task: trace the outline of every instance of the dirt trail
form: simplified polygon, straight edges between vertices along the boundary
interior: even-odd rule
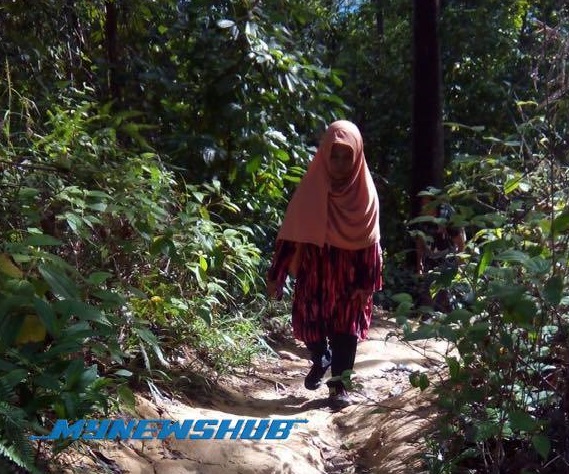
[[[376,317],[368,339],[359,345],[355,368],[357,389],[353,396],[357,404],[335,413],[326,407],[327,390],[325,386],[314,393],[303,387],[303,378],[309,367],[306,350],[298,343],[291,341],[276,349],[281,358],[258,361],[254,373],[246,377],[231,376],[222,386],[190,396],[183,402],[162,397],[158,394],[150,398],[137,397],[137,410],[140,418],[156,418],[176,420],[208,418],[235,418],[240,416],[303,419],[309,420],[306,424],[298,425],[287,440],[260,441],[238,440],[185,440],[104,442],[90,445],[86,448],[88,456],[77,455],[69,460],[67,472],[95,472],[141,474],[258,474],[262,473],[327,474],[352,473],[415,474],[420,472],[420,460],[417,456],[435,414],[429,396],[410,387],[408,380],[409,372],[416,370],[432,372],[439,368],[446,346],[420,342],[409,345],[387,335],[396,330],[394,322]],[[98,460],[96,468],[93,464],[94,455]]]

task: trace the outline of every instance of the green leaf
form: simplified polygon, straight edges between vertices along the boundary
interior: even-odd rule
[[[86,196],[104,199],[112,199],[112,196],[102,191],[95,190],[91,190],[86,192]]]
[[[524,295],[518,299],[508,298],[503,299],[504,307],[504,321],[516,323],[522,326],[531,325],[538,312],[536,304],[528,297]]]
[[[475,323],[467,328],[466,332],[466,336],[470,342],[479,342],[486,338],[490,329],[490,324],[485,321],[481,321]]]
[[[410,312],[413,306],[413,302],[403,301],[397,307],[395,312],[395,316],[398,317],[407,316]]]
[[[109,278],[112,277],[112,274],[107,272],[94,272],[87,278],[86,282],[94,286],[98,286]]]
[[[78,216],[69,212],[68,211],[65,215],[65,216],[67,223],[71,229],[74,233],[78,234],[80,229],[83,227],[83,220]]]
[[[211,325],[213,320],[212,317],[211,311],[209,308],[201,307],[197,309],[197,314],[207,323],[205,324]]]
[[[532,273],[537,275],[546,273],[550,270],[551,266],[551,262],[547,260],[540,256],[535,256],[537,257],[533,257],[524,264],[525,268]]]
[[[21,279],[24,275],[22,271],[19,267],[14,264],[10,255],[4,253],[0,253],[0,273],[14,279]]]
[[[33,301],[34,307],[41,321],[46,328],[46,329],[52,336],[57,337],[60,331],[59,332],[58,322],[54,311],[51,305],[47,302],[41,298],[35,297]]]
[[[557,235],[566,232],[569,228],[569,212],[565,211],[564,213],[554,219],[551,229],[551,234]]]
[[[36,292],[36,288],[33,283],[27,280],[14,280],[10,279],[5,282],[5,290],[15,295],[26,296],[24,297],[32,298]]]
[[[103,202],[94,202],[96,203],[87,204],[86,208],[99,212],[103,212],[107,209],[108,205],[107,203]],[[86,223],[90,222],[89,221],[85,219],[82,220]]]
[[[284,174],[283,179],[292,183],[299,183],[301,180],[301,178],[299,177],[289,175],[285,175]]]
[[[532,437],[532,443],[535,449],[538,453],[543,459],[548,459],[549,454],[551,449],[551,444],[549,439],[545,435],[539,434]]]
[[[0,303],[0,348],[3,344],[6,346],[11,346],[17,338],[24,323],[24,317],[16,312],[19,308],[27,303],[27,301],[18,297],[10,297]],[[14,307],[15,311],[9,311]]]
[[[28,375],[28,371],[23,369],[15,369],[0,378],[1,382],[11,388],[15,387],[17,385],[24,380],[25,380]]]
[[[344,102],[339,96],[331,94],[324,96],[323,99],[328,102],[341,106],[345,103]]]
[[[165,366],[169,365],[167,361],[166,361],[162,352],[158,338],[148,329],[139,327],[135,327],[137,328],[133,328],[133,332],[137,334],[143,342],[149,344],[152,349],[160,362]]]
[[[99,378],[97,368],[97,366],[93,364],[82,371],[79,380],[80,386],[83,391],[93,383]]]
[[[92,296],[98,298],[104,303],[106,307],[117,307],[123,305],[127,301],[125,297],[113,291],[107,290],[98,290],[92,292]]]
[[[450,357],[446,359],[446,361],[449,369],[449,373],[451,380],[456,380],[459,378],[460,370],[460,365],[457,359],[453,357]]]
[[[520,177],[516,177],[508,179],[504,185],[504,192],[506,195],[509,194],[514,191],[519,187],[520,181]]]
[[[16,369],[17,366],[11,363],[4,360],[0,359],[0,371],[5,372],[7,372]]]
[[[36,188],[24,187],[23,187],[18,190],[18,198],[21,199],[25,200],[30,199],[36,196],[40,193],[40,190]]]
[[[57,311],[61,313],[64,320],[74,317],[84,321],[92,321],[110,326],[111,324],[100,310],[95,307],[81,301],[72,300],[57,301],[54,305]]]
[[[200,206],[199,211],[200,215],[204,220],[209,221],[211,220],[211,217],[208,210],[205,206]]]
[[[117,387],[117,394],[119,398],[120,403],[124,405],[127,410],[133,413],[135,412],[136,401],[133,393],[131,389],[125,384],[124,384]]]
[[[201,192],[197,191],[192,191],[192,194],[197,201],[197,202],[202,203],[205,197],[205,194]]]
[[[482,256],[479,261],[477,266],[475,276],[476,274],[476,283],[484,273],[486,269],[491,262],[493,258],[493,252],[490,246],[485,246]]]
[[[61,391],[61,384],[57,376],[53,374],[48,373],[44,373],[39,375],[34,378],[34,384],[41,387],[56,391]]]
[[[61,241],[49,235],[45,234],[33,234],[26,238],[22,243],[23,245],[28,246],[58,246],[63,245]]]
[[[521,410],[517,410],[509,413],[509,420],[511,428],[516,431],[525,432],[531,432],[538,428],[539,424],[534,418],[527,413]]]
[[[460,309],[453,310],[447,317],[445,321],[446,324],[454,323],[459,322],[464,322],[468,321],[472,318],[473,314],[472,312],[462,308],[458,308]]]
[[[176,250],[175,245],[171,239],[167,237],[163,236],[157,236],[153,241],[149,249],[150,254],[154,256],[161,254],[172,257],[176,254]]]
[[[66,385],[66,389],[71,390],[78,388],[77,386],[79,383],[83,374],[85,367],[83,360],[75,359],[70,362],[66,369],[64,373]]]
[[[254,157],[250,159],[247,163],[246,167],[246,171],[251,174],[252,174],[256,173],[259,169],[261,164],[261,157],[259,156],[254,156]]]
[[[544,286],[543,292],[545,300],[549,303],[555,306],[559,304],[562,298],[563,294],[563,278],[558,275],[552,277],[547,280]]]
[[[475,441],[480,442],[485,441],[496,436],[500,433],[501,429],[501,425],[494,421],[481,421],[476,427]]]
[[[427,374],[415,372],[411,374],[410,373],[409,380],[412,386],[416,388],[420,388],[421,391],[424,391],[430,384]]]
[[[221,193],[221,182],[218,178],[214,178],[213,180],[212,178],[211,186],[214,191],[218,193]]]
[[[525,253],[521,251],[509,249],[503,252],[496,256],[496,260],[507,262],[511,262],[524,264],[528,261],[530,257]]]
[[[413,301],[413,297],[408,293],[398,293],[393,295],[392,294],[391,298],[394,302],[401,303],[412,303]]]
[[[77,339],[70,340],[66,340],[53,346],[51,346],[49,350],[45,352],[42,356],[43,359],[48,360],[52,359],[60,355],[65,354],[65,355],[76,352],[81,350],[82,346],[82,341]],[[92,330],[89,335],[93,335]]]
[[[64,299],[78,299],[79,295],[78,289],[74,282],[70,279],[60,270],[54,267],[48,265],[40,264],[38,266],[38,270],[48,284],[52,292],[57,296]]]
[[[428,324],[424,324],[419,327],[416,331],[412,332],[407,332],[406,330],[405,336],[405,340],[410,341],[429,339],[434,337],[437,335],[436,328],[432,325]]]
[[[288,153],[284,150],[280,149],[275,149],[277,150],[273,150],[273,153],[277,159],[283,162],[286,162],[290,160],[290,157]]]

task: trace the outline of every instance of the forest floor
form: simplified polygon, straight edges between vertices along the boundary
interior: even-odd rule
[[[423,392],[410,386],[409,376],[412,371],[426,372],[430,375],[441,372],[447,346],[430,341],[402,342],[397,327],[385,314],[377,314],[368,339],[359,344],[355,368],[355,390],[352,394],[356,404],[335,413],[326,406],[327,390],[325,385],[316,391],[307,391],[302,384],[309,367],[308,354],[301,343],[290,339],[282,340],[274,349],[279,357],[259,358],[248,374],[224,376],[214,385],[188,383],[188,389],[169,394],[159,391],[136,394],[136,410],[139,418],[178,420],[248,417],[306,419],[307,423],[296,425],[287,440],[177,440],[170,437],[165,440],[88,442],[71,451],[59,460],[65,473],[162,474],[256,474],[269,473],[328,474],[351,473],[411,474],[425,473],[421,456],[436,418],[436,411],[429,388]]]

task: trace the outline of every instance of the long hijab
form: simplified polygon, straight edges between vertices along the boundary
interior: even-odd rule
[[[310,243],[322,247],[326,244],[348,250],[355,250],[365,248],[379,241],[380,237],[379,220],[379,202],[377,192],[367,165],[364,154],[362,137],[356,125],[348,121],[343,120],[334,122],[327,128],[316,153],[289,204],[277,238],[303,244]],[[354,152],[354,163],[351,174],[343,186],[339,189],[332,188],[332,180],[330,174],[330,159],[332,147],[336,143],[349,146]]]

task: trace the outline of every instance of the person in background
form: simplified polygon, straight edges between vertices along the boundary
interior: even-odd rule
[[[451,219],[455,211],[449,203],[437,203],[433,192],[425,191],[418,194],[421,200],[421,216],[428,216],[433,217],[432,221],[424,221],[412,226],[415,235],[416,253],[416,273],[422,280],[419,299],[420,305],[435,306],[435,310],[448,310],[448,292],[443,290],[434,301],[430,295],[430,286],[432,279],[425,276],[432,270],[445,271],[454,271],[458,265],[458,258],[454,255],[464,251],[466,243],[466,237],[464,228],[453,225]]]
[[[318,389],[329,366],[332,377],[327,383],[329,390],[329,405],[334,409],[340,409],[352,403],[341,376],[351,373],[354,365],[358,341],[366,338],[370,325],[373,304],[372,295],[382,284],[382,252],[380,244],[379,211],[379,199],[364,156],[363,140],[357,126],[347,120],[333,122],[326,130],[316,153],[289,204],[277,238],[272,263],[267,275],[267,290],[269,295],[280,300],[287,275],[296,277],[291,318],[294,336],[305,343],[311,355],[312,366],[304,381],[305,387],[310,390]]]

